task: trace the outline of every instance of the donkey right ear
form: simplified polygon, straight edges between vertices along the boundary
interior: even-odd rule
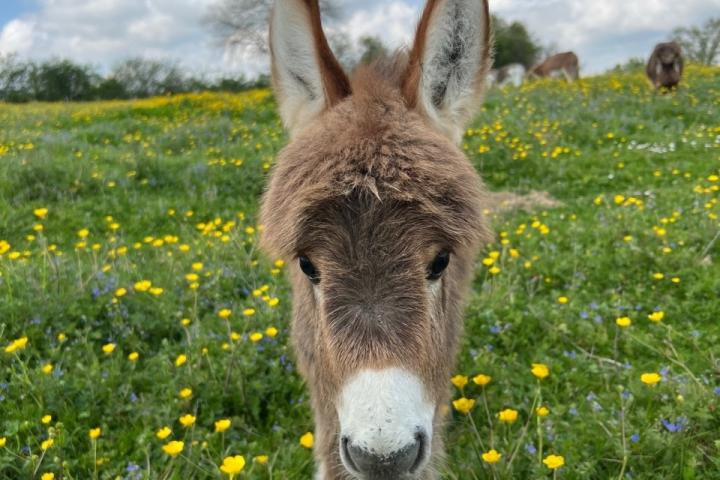
[[[321,26],[320,12],[318,0],[276,0],[273,9],[270,30],[270,42],[273,86],[278,100],[280,113],[284,123],[292,135],[325,110],[352,93],[349,80],[330,48]]]
[[[409,64],[402,81],[402,91],[407,103],[424,115],[437,130],[459,143],[467,120],[473,115],[481,99],[486,75],[491,64],[491,46],[490,19],[487,0],[428,0],[419,24],[414,44],[409,57]]]

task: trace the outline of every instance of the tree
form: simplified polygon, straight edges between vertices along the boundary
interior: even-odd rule
[[[378,37],[366,36],[359,39],[360,48],[362,52],[360,58],[360,64],[368,64],[378,58],[386,57],[388,54],[388,50]]]
[[[269,14],[274,0],[217,0],[209,7],[204,19],[204,22],[215,36],[219,44],[224,47],[234,49],[251,47],[256,49],[259,53],[267,54],[269,50],[267,35],[269,20]],[[326,17],[335,19],[340,15],[336,0],[320,0],[321,10]]]
[[[184,91],[184,76],[176,65],[162,61],[145,59],[137,57],[128,59],[115,66],[110,76],[123,86],[128,96],[138,98]]]
[[[34,67],[31,77],[31,83],[35,99],[42,101],[70,101],[87,100],[92,98],[93,84],[96,79],[89,67],[78,65],[69,60],[51,60]]]
[[[683,50],[684,56],[691,61],[707,65],[714,65],[720,58],[720,18],[709,19],[703,26],[684,27],[675,29],[673,33],[674,40],[680,44]]]
[[[541,48],[532,37],[523,23],[515,21],[509,24],[498,16],[492,15],[492,24],[494,33],[495,47],[494,68],[499,68],[514,63],[519,63],[528,68],[535,64],[537,57],[541,50]]]
[[[28,62],[20,62],[16,55],[10,54],[6,55],[0,55],[0,100],[10,102],[26,102],[33,99],[33,93],[31,90],[31,81],[33,73],[33,65]]]

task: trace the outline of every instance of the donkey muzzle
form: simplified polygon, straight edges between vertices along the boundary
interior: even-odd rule
[[[351,439],[347,437],[342,438],[341,457],[349,470],[359,473],[364,478],[368,480],[395,480],[409,477],[420,469],[426,459],[427,438],[423,432],[417,432],[415,442],[388,454],[379,454],[353,444]]]

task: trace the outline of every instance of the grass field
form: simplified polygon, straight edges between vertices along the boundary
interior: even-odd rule
[[[257,251],[257,202],[274,157],[286,141],[269,91],[254,91],[239,95],[204,94],[113,103],[0,105],[0,375],[0,479],[101,479],[228,478],[219,468],[227,456],[242,455],[246,463],[238,478],[308,479],[313,471],[308,397],[288,347],[289,292],[281,263]],[[483,110],[469,129],[462,145],[492,190],[547,191],[563,205],[543,211],[494,214],[497,241],[481,252],[466,321],[466,332],[454,382],[456,409],[450,405],[446,478],[720,479],[720,79],[720,70],[691,67],[681,91],[665,95],[654,94],[640,74],[593,77],[572,85],[551,81],[490,92]],[[562,455],[564,465],[554,471],[542,462],[550,455]],[[500,459],[485,454],[493,447]]]

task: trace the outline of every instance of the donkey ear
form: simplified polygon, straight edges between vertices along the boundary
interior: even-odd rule
[[[351,94],[350,82],[331,50],[322,29],[318,0],[276,0],[273,10],[270,29],[270,41],[273,83],[280,109],[280,114],[291,135],[324,110]]]
[[[407,103],[424,114],[436,128],[457,143],[461,140],[465,122],[471,117],[480,102],[486,76],[491,64],[490,26],[487,0],[428,0],[418,27],[413,47],[410,53],[408,68],[403,77],[402,90]]]

